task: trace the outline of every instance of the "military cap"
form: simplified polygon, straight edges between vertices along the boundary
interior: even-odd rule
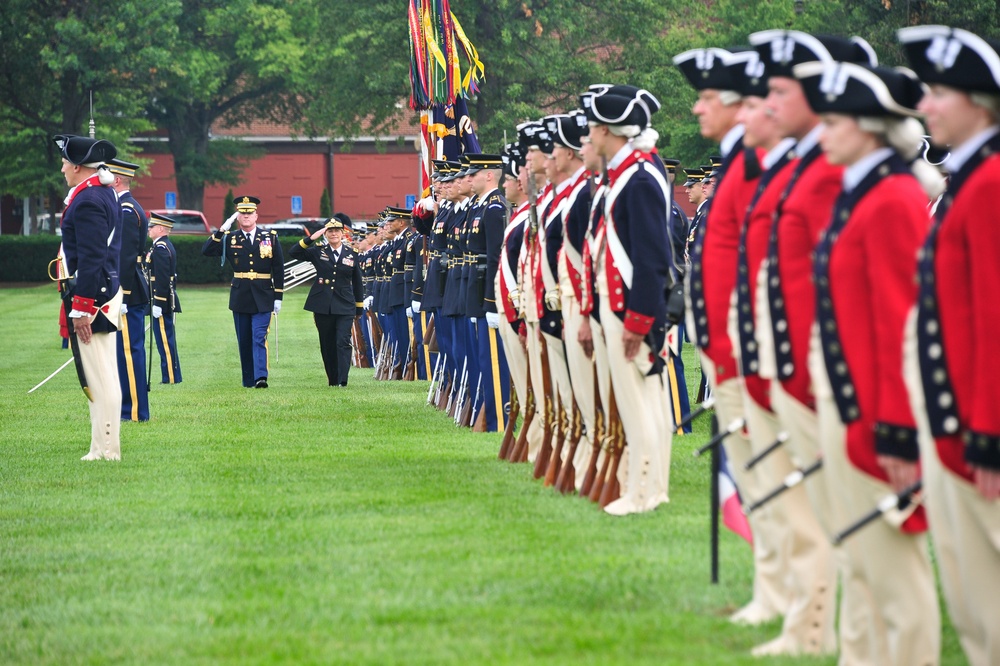
[[[243,213],[251,213],[256,211],[260,201],[258,198],[250,196],[239,196],[233,199],[233,202],[236,207],[238,212]]]
[[[874,66],[878,64],[877,56],[868,42],[859,37],[848,38],[826,35],[813,35],[799,31],[777,30],[767,30],[751,34],[749,40],[765,65],[767,76],[794,78],[793,67],[798,64],[817,60],[851,62]]]
[[[923,86],[913,73],[907,70],[878,67],[866,67],[852,63],[825,62],[815,61],[796,65],[793,72],[801,84],[809,105],[816,114],[837,113],[854,116],[880,116],[913,117],[919,115],[915,108],[924,94]]]
[[[939,84],[964,91],[1000,94],[1000,42],[985,39],[969,31],[940,25],[928,25],[905,28],[898,31],[898,36],[910,65],[920,79],[929,84]]]
[[[504,166],[501,155],[480,153],[468,153],[462,156],[468,161],[467,173],[471,175],[480,171],[490,169],[500,169]]]
[[[726,49],[712,47],[691,49],[675,56],[673,60],[689,83],[697,90],[735,90],[735,86],[730,75],[729,65],[732,54]]]
[[[400,207],[387,206],[385,210],[385,221],[390,221],[396,219],[410,219],[412,216],[411,210]]]
[[[137,171],[140,167],[139,165],[115,158],[107,161],[106,163],[108,170],[115,174],[123,177],[134,178]]]
[[[74,165],[96,168],[99,165],[115,158],[117,154],[116,147],[109,141],[74,135],[54,135],[53,140],[59,149],[61,156]]]
[[[705,171],[701,168],[695,167],[697,168],[685,169],[684,170],[687,179],[683,184],[684,187],[690,187],[694,185],[699,184],[705,179]]]
[[[739,93],[743,97],[764,97],[768,96],[767,72],[764,64],[761,60],[759,53],[754,50],[743,50],[732,52],[726,67],[735,92]]]
[[[149,214],[149,225],[156,225],[165,227],[171,230],[176,222],[173,219],[167,216],[151,211]]]
[[[334,229],[343,231],[345,227],[344,223],[340,219],[336,217],[331,217],[325,222],[324,227],[325,230],[329,230]]]
[[[677,169],[680,165],[680,160],[672,158],[661,158],[663,163],[666,170],[670,174],[676,174]]]

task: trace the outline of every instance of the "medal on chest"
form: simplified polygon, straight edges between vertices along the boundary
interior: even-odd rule
[[[261,238],[260,249],[260,258],[272,258],[272,246],[269,238]]]

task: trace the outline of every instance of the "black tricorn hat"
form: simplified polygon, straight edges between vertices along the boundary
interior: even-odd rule
[[[734,90],[744,97],[767,97],[768,93],[767,73],[766,68],[760,57],[759,53],[753,50],[732,51],[728,64],[726,65]]]
[[[879,67],[866,67],[852,63],[827,63],[815,61],[796,65],[793,72],[800,82],[810,106],[815,113],[837,113],[854,116],[877,116],[914,117],[918,115],[916,107],[924,94],[923,86],[914,73],[908,70]]]
[[[850,62],[874,66],[878,64],[878,58],[869,43],[859,37],[847,38],[829,35],[814,35],[799,31],[777,30],[759,31],[750,35],[749,40],[759,55],[765,66],[767,76],[794,78],[793,67],[798,64],[819,60],[827,62],[831,61]]]
[[[690,84],[697,90],[734,90],[735,86],[731,78],[728,66],[730,59],[731,53],[724,49],[712,47],[691,49],[675,56],[673,60]]]
[[[900,29],[898,35],[910,65],[920,79],[929,84],[939,84],[965,91],[1000,94],[1000,43],[985,39],[969,31],[938,25],[928,25]]]
[[[115,158],[117,154],[117,149],[112,143],[106,140],[100,140],[74,135],[55,135],[53,139],[60,151],[63,158],[75,165],[83,165],[105,163]]]

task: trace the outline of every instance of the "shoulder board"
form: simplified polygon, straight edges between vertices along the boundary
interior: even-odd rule
[[[134,210],[134,206],[132,203],[126,202],[121,202],[121,206],[124,208],[126,207]]]

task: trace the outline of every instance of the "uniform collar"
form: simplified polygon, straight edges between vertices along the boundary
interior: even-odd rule
[[[944,164],[947,170],[951,173],[955,173],[959,171],[976,151],[995,135],[1000,131],[1000,126],[994,125],[974,136],[967,141],[951,151],[951,154]]]
[[[724,158],[729,156],[739,141],[743,136],[745,132],[745,127],[741,124],[737,124],[726,133],[720,143],[720,149]]]
[[[893,150],[887,147],[882,147],[873,151],[845,169],[843,175],[843,190],[848,193],[854,190],[865,178],[872,170],[887,159],[893,154]]]
[[[818,123],[815,127],[810,130],[796,145],[795,149],[798,156],[803,157],[818,144],[820,135],[822,131],[822,123]]]

